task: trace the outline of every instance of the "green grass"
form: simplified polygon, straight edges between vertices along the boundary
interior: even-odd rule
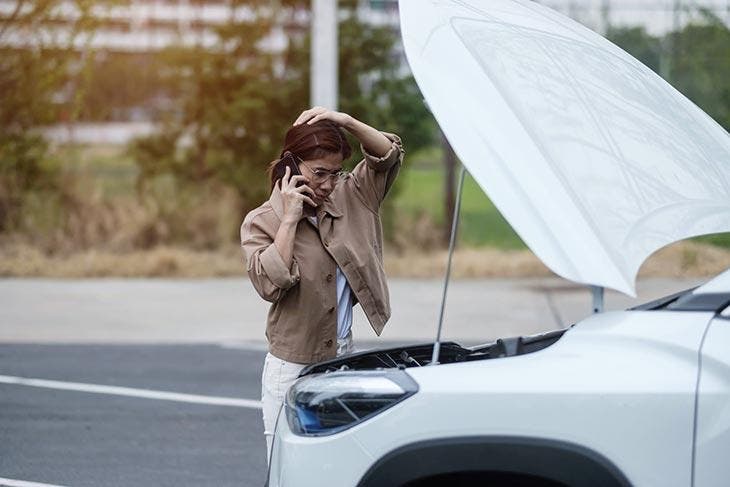
[[[134,189],[138,170],[133,160],[127,155],[122,147],[109,145],[90,146],[86,145],[65,145],[57,148],[54,155],[65,170],[80,177],[90,179],[92,184],[104,195],[112,197],[121,196],[134,196]]]
[[[425,211],[440,231],[444,221],[444,172],[441,163],[442,152],[440,147],[436,146],[407,155],[407,169],[403,171],[396,184],[393,205],[397,212],[415,217]],[[111,197],[124,196],[135,197],[134,185],[138,169],[121,147],[101,146],[65,146],[58,149],[56,155],[65,168],[85,177],[105,195]],[[503,249],[524,249],[525,245],[472,178],[467,174],[462,202],[459,230],[460,243],[472,246],[490,246]],[[694,238],[693,240],[730,249],[730,232]]]
[[[524,244],[470,175],[466,176],[461,208],[461,220],[459,226],[460,242],[472,246],[490,246],[506,249],[521,249],[526,248]],[[398,210],[414,216],[426,210],[437,225],[444,225],[444,175],[442,170],[433,168],[423,168],[416,166],[404,172],[399,182],[400,187],[393,206]]]
[[[441,150],[432,148],[417,153],[409,157],[408,167],[398,179],[394,205],[397,210],[412,215],[417,215],[421,212],[427,212],[440,229],[444,221],[444,170],[440,164]],[[522,249],[527,247],[469,174],[467,174],[462,201],[459,229],[460,242],[472,246],[489,246],[505,249]],[[730,248],[730,233],[721,233],[690,239],[698,242],[710,244],[720,247]]]
[[[700,242],[714,245],[720,247],[730,248],[730,233],[722,233],[720,234],[716,234],[694,238],[692,240]]]

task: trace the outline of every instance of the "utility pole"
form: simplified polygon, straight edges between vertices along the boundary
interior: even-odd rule
[[[604,36],[607,34],[611,26],[610,15],[611,17],[611,0],[602,0],[601,7],[601,17],[602,29]]]
[[[310,106],[318,105],[333,110],[337,110],[338,94],[338,17],[337,0],[312,0],[310,72]]]
[[[665,35],[661,51],[660,62],[660,74],[666,81],[671,83],[672,71],[672,61],[674,53],[674,40],[679,30],[680,24],[681,0],[674,0],[672,10],[672,31]]]
[[[574,20],[578,21],[580,17],[579,10],[574,0],[571,0],[568,4],[568,16]]]

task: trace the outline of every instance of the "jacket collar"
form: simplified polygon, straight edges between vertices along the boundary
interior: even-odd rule
[[[334,202],[332,197],[336,191],[333,191],[323,202],[317,210],[317,215],[319,219],[325,212],[334,218],[342,217],[342,212]],[[282,197],[278,182],[272,190],[269,201],[275,213],[280,220],[282,219],[284,214]]]

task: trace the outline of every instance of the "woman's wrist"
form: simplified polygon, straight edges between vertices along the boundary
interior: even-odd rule
[[[298,218],[295,216],[288,215],[284,215],[284,216],[281,221],[281,226],[285,227],[286,229],[296,227],[300,218]]]
[[[273,242],[287,267],[291,266],[293,251],[293,247],[296,229],[296,224],[299,222],[294,220],[289,216],[284,216],[277,231]]]
[[[352,116],[348,114],[344,114],[346,115],[346,120],[342,125],[343,127],[352,133],[356,123],[360,122]]]

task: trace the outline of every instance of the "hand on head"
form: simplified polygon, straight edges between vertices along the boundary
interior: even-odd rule
[[[334,111],[320,106],[316,106],[304,111],[303,111],[292,125],[298,125],[304,123],[312,124],[322,120],[328,120],[340,126],[346,127],[352,118],[351,116],[345,113]]]

